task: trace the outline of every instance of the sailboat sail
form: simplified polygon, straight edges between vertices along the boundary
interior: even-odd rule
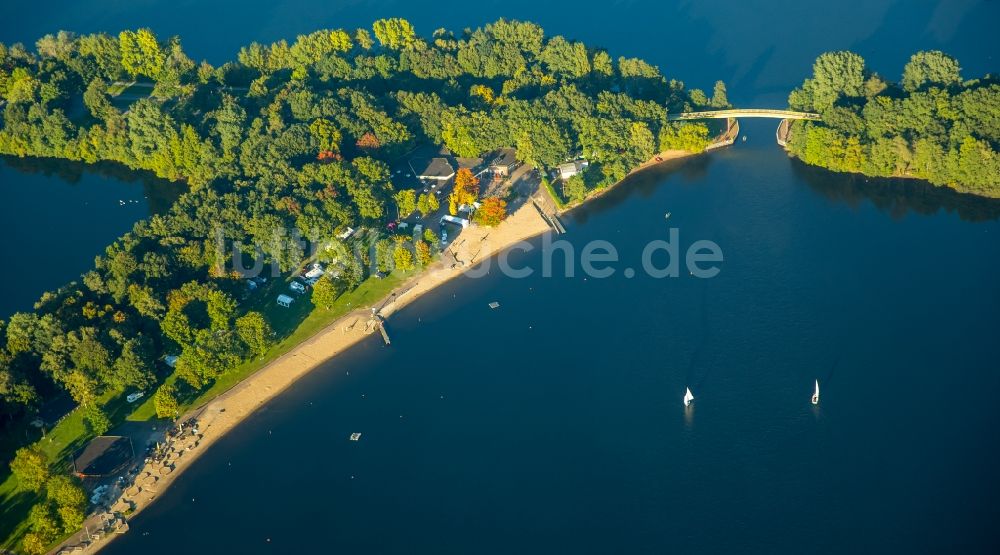
[[[814,404],[818,404],[820,394],[818,380],[816,380],[815,383],[815,391],[812,397],[812,403]]]
[[[693,400],[695,398],[694,397],[689,388],[686,388],[686,392],[684,398],[684,404],[685,406],[689,406]]]

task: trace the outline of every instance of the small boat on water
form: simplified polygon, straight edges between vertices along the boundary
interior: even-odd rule
[[[816,380],[815,383],[815,390],[813,395],[811,399],[812,404],[814,405],[818,405],[820,393],[819,388],[818,380]]]
[[[745,142],[747,141],[747,136],[745,135],[742,136],[742,141]]]
[[[669,219],[671,216],[671,211],[670,213],[669,211],[665,213],[665,219]]]
[[[686,388],[686,393],[685,393],[683,401],[684,401],[684,406],[686,407],[690,406],[690,405],[694,399],[694,397],[692,393],[689,388]]]

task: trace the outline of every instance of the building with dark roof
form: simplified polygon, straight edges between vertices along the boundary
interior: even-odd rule
[[[455,170],[451,164],[446,158],[440,157],[434,157],[436,158],[412,160],[411,167],[414,173],[419,179],[423,179],[441,181],[446,181],[455,176]]]
[[[490,165],[491,172],[500,177],[508,177],[519,165],[516,154],[516,150],[512,148],[504,148],[496,151]]]
[[[74,471],[79,477],[102,477],[117,473],[125,469],[132,461],[134,457],[134,451],[130,438],[122,436],[98,436],[89,443],[77,454],[73,461]]]
[[[468,169],[474,173],[477,173],[481,166],[483,165],[484,161],[482,158],[471,158],[455,157],[454,159],[459,169],[463,168]]]

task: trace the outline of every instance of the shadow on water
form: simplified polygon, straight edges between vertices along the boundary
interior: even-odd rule
[[[808,165],[796,159],[790,159],[793,173],[813,190],[828,200],[843,203],[857,209],[865,200],[897,220],[912,212],[922,215],[932,215],[942,210],[956,213],[963,221],[978,222],[1000,219],[1000,200],[986,198],[959,192],[943,186],[936,186],[922,180],[895,178],[874,178],[856,174],[840,174],[821,168]]]
[[[708,288],[709,280],[701,280],[700,327],[700,338],[686,373],[686,382],[695,386],[696,390],[700,390],[708,378],[708,369],[712,367],[704,362],[704,354],[709,344],[709,333],[711,328],[708,319]],[[697,368],[702,368],[706,369],[699,378],[695,382],[695,373]]]
[[[825,382],[831,382],[838,368],[843,357],[842,351],[838,350],[838,351],[834,359],[826,376],[823,380]]]
[[[634,195],[644,198],[650,198],[668,175],[676,175],[683,184],[701,185],[705,183],[704,179],[712,159],[710,155],[703,154],[691,157],[668,161],[632,174],[604,194],[572,210],[569,214],[575,221],[581,224],[586,223],[590,217],[613,210]]]
[[[150,214],[158,214],[166,212],[187,189],[187,184],[160,178],[151,172],[143,170],[134,170],[118,163],[103,161],[92,164],[66,160],[43,158],[22,158],[10,156],[0,156],[4,166],[21,173],[56,177],[63,181],[75,185],[80,183],[86,175],[94,175],[127,183],[137,183],[142,186],[144,195],[148,201]]]

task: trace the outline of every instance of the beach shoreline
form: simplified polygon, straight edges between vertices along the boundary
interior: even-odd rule
[[[715,141],[699,152],[676,149],[661,151],[645,162],[635,167],[621,180],[607,187],[595,190],[586,196],[583,200],[556,210],[556,214],[564,214],[582,206],[594,199],[601,197],[630,179],[632,176],[667,163],[673,161],[706,154],[720,148],[732,145],[739,134],[740,128],[738,120],[734,120],[732,125],[728,126],[727,130],[717,137]]]
[[[186,423],[194,418],[196,431],[170,440],[164,448],[169,455],[162,461],[148,462],[136,472],[139,479],[111,504],[113,513],[125,514],[125,526],[102,537],[91,539],[84,552],[95,553],[128,529],[127,522],[154,503],[180,475],[217,441],[244,421],[259,408],[288,389],[301,378],[378,331],[379,322],[440,286],[460,276],[480,262],[520,243],[553,231],[533,203],[552,204],[543,188],[537,187],[532,196],[498,226],[491,228],[472,226],[463,230],[440,258],[371,306],[357,309],[344,315],[203,406],[193,409],[177,421]],[[637,167],[628,176],[656,165],[698,154],[684,151],[668,151]],[[56,548],[55,553],[70,545],[69,541]],[[601,194],[617,186],[624,180],[602,190]],[[378,319],[373,320],[373,308],[377,306]],[[581,204],[601,195],[596,193]]]
[[[126,520],[133,518],[155,502],[171,484],[213,444],[241,423],[259,408],[289,388],[302,377],[378,331],[372,320],[372,308],[360,308],[342,316],[318,332],[214,399],[184,415],[177,422],[185,422],[195,418],[197,432],[171,441],[164,448],[169,455],[164,462],[149,462],[138,470],[136,484],[126,489],[112,505],[112,513],[121,512],[127,514]],[[475,226],[465,229],[440,258],[373,305],[381,318],[385,318],[415,301],[428,292],[458,277],[480,262],[520,242],[534,238],[551,229],[531,203],[526,202],[499,225],[493,228]],[[113,532],[106,536],[91,540],[85,551],[94,554],[120,534]],[[67,546],[68,542],[53,551],[57,552]]]

